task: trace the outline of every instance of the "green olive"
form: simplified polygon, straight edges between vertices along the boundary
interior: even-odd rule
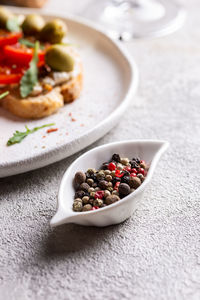
[[[40,16],[35,14],[31,14],[27,16],[26,17],[23,23],[22,24],[22,28],[25,35],[34,35],[39,33],[44,26],[45,24],[44,19]]]
[[[68,47],[63,45],[53,45],[49,47],[46,53],[45,58],[46,63],[53,69],[59,71],[64,71],[69,72],[73,70],[74,66],[74,61],[73,57],[69,54]]]
[[[59,19],[55,19],[51,21],[50,21],[47,23],[46,24],[41,31],[40,36],[41,40],[55,44],[58,43],[60,43],[67,32],[67,27],[65,23],[61,20]]]
[[[0,6],[0,28],[6,28],[6,24],[8,20],[9,19],[14,17],[14,16],[9,10],[5,8]]]

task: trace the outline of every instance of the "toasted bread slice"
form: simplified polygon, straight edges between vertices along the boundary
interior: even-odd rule
[[[2,106],[13,114],[20,117],[28,119],[36,119],[48,116],[54,113],[61,107],[66,103],[69,103],[75,100],[80,94],[82,89],[83,81],[83,76],[82,65],[79,59],[77,63],[78,65],[78,71],[65,83],[59,85],[55,87],[49,92],[44,94],[40,94],[39,96],[28,97],[24,99],[20,97],[19,89],[9,89],[9,95],[1,100],[0,99],[0,103]]]
[[[3,99],[1,101],[2,106],[13,114],[20,117],[28,119],[36,119],[48,116],[52,114],[58,110],[58,109],[64,105],[63,98],[63,97],[60,91],[60,87],[56,87],[51,91],[44,95],[40,95],[36,97],[30,97],[23,99],[13,91],[11,91],[9,95]]]

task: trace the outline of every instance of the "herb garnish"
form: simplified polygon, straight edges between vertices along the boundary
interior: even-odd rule
[[[20,26],[19,25],[18,19],[15,17],[13,18],[11,18],[7,20],[6,27],[8,31],[13,32],[20,32],[21,30]]]
[[[28,96],[33,90],[34,87],[38,81],[38,70],[37,66],[38,60],[38,55],[39,43],[40,42],[36,41],[34,49],[33,57],[29,65],[29,68],[25,73],[22,78],[20,82],[20,93],[22,98],[24,98]]]
[[[26,126],[25,125],[26,131],[24,132],[16,131],[10,139],[8,140],[7,145],[8,146],[10,146],[14,144],[19,143],[28,135],[33,133],[39,130],[40,129],[51,126],[55,125],[55,123],[50,123],[52,124],[48,124],[33,128],[34,129],[30,129]]]
[[[7,91],[1,94],[0,95],[0,99],[4,98],[5,97],[9,94],[9,91]]]
[[[35,47],[35,43],[32,42],[27,39],[21,38],[20,40],[19,38],[19,43],[28,47],[33,48]],[[40,49],[44,49],[44,46],[42,45],[40,45]]]

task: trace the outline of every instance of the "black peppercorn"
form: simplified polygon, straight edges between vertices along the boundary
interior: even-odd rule
[[[141,166],[134,160],[132,160],[131,162],[130,160],[131,168],[136,168],[137,169]]]
[[[123,176],[121,180],[122,184],[123,183],[129,184],[130,178],[130,176]]]
[[[108,165],[109,163],[108,162],[104,162],[101,167],[102,170],[107,170],[108,169]]]
[[[101,180],[98,185],[102,190],[103,190],[107,189],[108,185],[108,182],[105,180]]]
[[[76,192],[75,195],[75,199],[78,198],[83,198],[84,197],[86,193],[82,190],[80,190]]]
[[[114,177],[112,181],[114,187],[117,182],[121,182],[121,178],[117,177]]]
[[[130,186],[129,185],[125,183],[121,183],[118,188],[119,192],[120,195],[125,196],[129,194],[130,192]]]
[[[112,160],[116,162],[120,162],[121,158],[120,158],[119,154],[113,154],[112,159]]]

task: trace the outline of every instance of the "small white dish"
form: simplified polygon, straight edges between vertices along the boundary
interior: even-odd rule
[[[88,226],[98,226],[100,227],[117,224],[122,222],[131,216],[136,209],[142,197],[142,195],[147,185],[151,179],[156,166],[161,156],[169,146],[169,143],[165,141],[153,140],[127,140],[129,141],[116,142],[97,147],[87,152],[74,161],[64,174],[59,190],[58,197],[58,208],[56,213],[49,223],[53,227],[67,223],[73,223]],[[92,211],[84,212],[73,212],[72,207],[75,193],[73,185],[73,180],[74,176],[77,171],[85,171],[89,168],[99,169],[102,163],[110,159],[113,153],[117,153],[122,157],[127,157],[131,158],[135,157],[139,157],[147,162],[150,166],[148,173],[144,181],[138,189],[121,200],[109,206]]]

